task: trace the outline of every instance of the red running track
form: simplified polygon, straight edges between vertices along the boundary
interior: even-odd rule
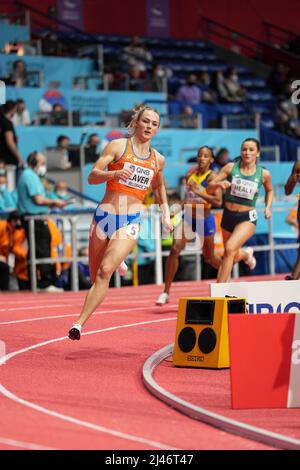
[[[85,296],[85,292],[54,294],[13,293],[0,295],[0,346],[6,346],[6,362],[0,366],[0,449],[152,449],[208,449],[270,449],[270,447],[221,431],[185,416],[167,406],[149,394],[142,384],[141,371],[145,360],[156,351],[174,341],[178,298],[182,296],[204,296],[209,294],[209,281],[174,284],[170,303],[163,308],[153,305],[161,289],[157,286],[124,287],[120,289],[110,289],[105,301],[88,322],[80,342],[72,342],[65,336],[72,323],[78,316]],[[175,375],[161,371],[160,377],[174,392],[174,387],[186,397],[197,397],[197,389],[181,375]],[[224,401],[215,403],[219,411],[225,411],[228,396],[228,384],[223,377],[219,385],[224,387]],[[215,385],[208,383],[206,401]]]

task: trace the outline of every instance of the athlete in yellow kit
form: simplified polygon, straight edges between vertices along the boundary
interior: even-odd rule
[[[208,195],[206,191],[207,184],[217,175],[209,168],[215,159],[211,148],[204,146],[199,148],[197,158],[198,168],[189,176],[184,201],[184,209],[182,222],[174,230],[173,244],[166,264],[165,283],[164,292],[160,294],[156,302],[157,305],[163,305],[169,301],[170,288],[178,268],[179,261],[178,259],[188,240],[194,239],[196,232],[201,239],[204,235],[204,240],[202,249],[204,258],[206,262],[218,270],[222,260],[214,254],[214,236],[216,229],[214,216],[211,212],[211,207],[221,207],[222,203],[222,191],[217,189],[213,195]]]

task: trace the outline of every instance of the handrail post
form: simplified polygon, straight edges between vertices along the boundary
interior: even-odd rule
[[[273,225],[272,216],[269,220],[268,218],[269,227],[268,240],[270,248],[269,254],[269,258],[270,274],[273,275],[275,274],[275,257],[274,246],[273,229]]]
[[[154,226],[155,246],[155,250],[156,254],[155,259],[155,282],[158,286],[159,285],[163,283],[163,273],[162,256],[161,235],[161,231],[160,214],[158,213],[154,213]]]
[[[71,273],[71,285],[72,291],[78,291],[79,289],[78,275],[77,258],[77,234],[76,229],[77,221],[77,217],[72,217],[70,218],[71,228],[71,242],[72,252]]]
[[[30,259],[30,277],[31,289],[33,292],[37,292],[37,288],[36,269],[36,260],[35,239],[34,224],[34,220],[31,216],[29,219],[29,237]]]

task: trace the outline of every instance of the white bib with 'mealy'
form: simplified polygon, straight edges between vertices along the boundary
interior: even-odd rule
[[[258,183],[254,181],[244,179],[240,177],[234,177],[232,178],[230,194],[236,197],[242,198],[250,200],[254,200],[253,199],[258,190]]]

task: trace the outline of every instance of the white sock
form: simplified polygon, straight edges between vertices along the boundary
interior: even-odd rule
[[[74,323],[72,327],[75,328],[81,332],[82,326],[78,323]]]

